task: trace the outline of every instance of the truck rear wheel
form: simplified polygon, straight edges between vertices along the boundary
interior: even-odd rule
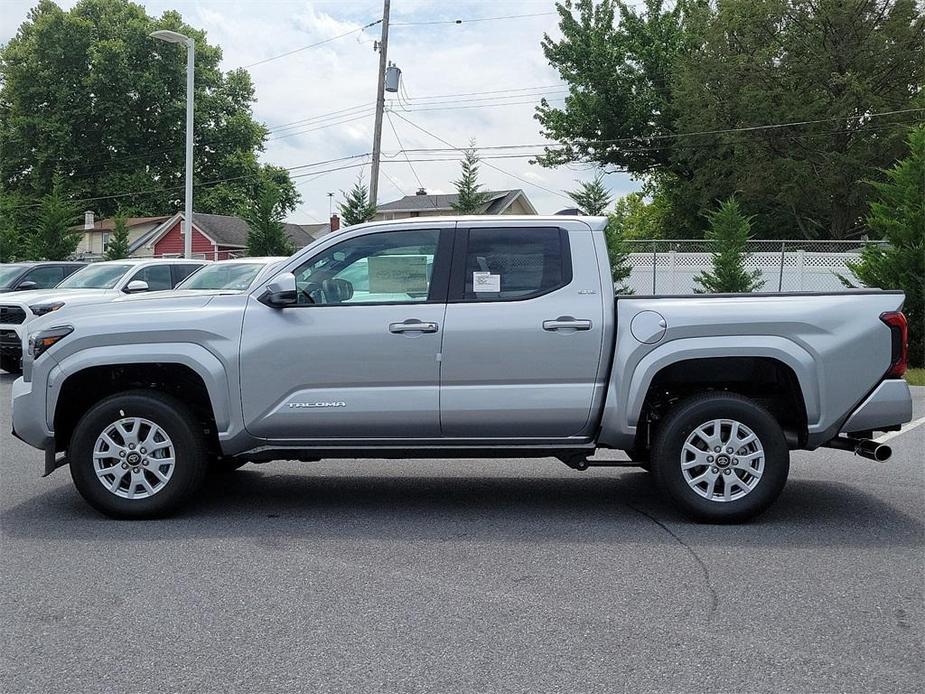
[[[707,522],[734,522],[747,520],[761,513],[778,498],[789,475],[789,452],[781,426],[768,411],[750,399],[734,393],[705,393],[681,402],[668,415],[657,433],[652,453],[652,471],[658,484],[687,516]]]
[[[137,390],[111,396],[94,405],[79,421],[72,435],[69,453],[71,475],[77,489],[90,505],[108,516],[125,519],[145,519],[165,516],[176,510],[202,483],[207,465],[207,450],[201,427],[189,409],[179,400],[155,391]]]

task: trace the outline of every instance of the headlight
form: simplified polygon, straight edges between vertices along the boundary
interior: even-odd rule
[[[36,316],[41,316],[57,310],[64,306],[65,302],[61,301],[57,302],[42,304],[38,304],[29,306],[30,311]]]
[[[28,347],[28,353],[34,360],[41,356],[44,352],[73,331],[73,327],[69,326],[57,326],[34,334],[29,336]]]

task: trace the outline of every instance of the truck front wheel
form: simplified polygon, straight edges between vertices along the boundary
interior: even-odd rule
[[[81,419],[74,430],[69,448],[70,470],[75,486],[89,504],[108,516],[125,519],[145,519],[165,516],[176,510],[202,483],[207,466],[207,451],[202,429],[195,417],[181,401],[156,391],[136,390],[111,396],[94,405]]]
[[[652,471],[658,484],[684,513],[698,520],[713,522],[733,522],[747,520],[763,512],[780,495],[789,474],[789,452],[782,429],[774,417],[757,403],[741,395],[723,392],[698,395],[681,402],[669,414],[657,432],[652,453]]]

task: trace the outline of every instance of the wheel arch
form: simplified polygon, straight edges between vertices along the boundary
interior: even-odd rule
[[[182,352],[163,345],[147,345],[123,351],[120,347],[118,355],[107,354],[107,349],[91,349],[78,353],[55,368],[49,379],[46,417],[50,428],[55,434],[57,451],[67,447],[71,433],[79,418],[88,408],[103,398],[124,390],[149,389],[172,394],[187,403],[202,420],[210,425],[210,440],[217,441],[217,434],[229,430],[231,423],[229,384],[223,364],[211,353],[200,347],[191,352],[187,345]]]
[[[731,336],[675,340],[656,347],[639,359],[626,378],[616,367],[610,382],[602,425],[601,443],[625,449],[638,445],[649,437],[649,418],[654,399],[664,385],[684,385],[681,392],[668,392],[673,398],[697,392],[687,386],[697,385],[699,390],[729,390],[754,398],[755,388],[747,386],[750,377],[757,373],[766,376],[757,383],[766,383],[771,375],[780,378],[778,395],[786,397],[796,409],[795,422],[789,422],[788,437],[793,447],[802,446],[806,439],[808,426],[818,420],[820,412],[820,395],[816,362],[812,354],[795,342],[776,336]],[[717,378],[716,373],[728,373],[727,378]]]

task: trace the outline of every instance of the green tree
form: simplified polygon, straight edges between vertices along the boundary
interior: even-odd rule
[[[764,284],[759,270],[751,271],[746,270],[745,265],[750,255],[747,251],[747,244],[750,239],[751,218],[743,214],[737,200],[733,197],[721,203],[719,207],[708,214],[709,227],[706,234],[711,250],[712,270],[695,275],[694,281],[699,287],[694,290],[698,293],[742,293],[751,292],[761,288]]]
[[[543,38],[543,48],[548,60],[570,87],[563,106],[541,102],[536,112],[545,135],[560,143],[538,160],[547,167],[580,160],[657,180],[667,205],[665,218],[675,237],[699,237],[705,229],[705,212],[734,193],[755,215],[754,232],[762,238],[849,238],[866,232],[867,200],[873,189],[868,180],[901,156],[910,114],[869,118],[865,114],[900,111],[925,105],[925,16],[912,0],[741,0],[713,3],[703,0],[647,0],[640,9],[618,0],[568,0],[559,4],[561,39]],[[800,126],[748,130],[759,125],[801,122]]]
[[[61,177],[54,175],[51,190],[42,197],[36,209],[33,225],[27,241],[31,258],[49,260],[65,260],[74,254],[83,232],[72,230],[78,218],[77,208],[71,203],[65,193]]]
[[[605,229],[605,235],[612,278],[615,292],[619,294],[634,294],[633,289],[626,283],[631,274],[632,268],[629,256],[630,250],[619,225],[614,223],[612,216]]]
[[[363,223],[372,220],[376,212],[376,206],[369,201],[369,193],[368,186],[363,182],[362,172],[358,177],[353,187],[349,192],[341,191],[344,198],[338,207],[342,219],[345,226],[350,226]]]
[[[910,363],[914,366],[925,366],[925,125],[912,130],[908,139],[909,155],[885,173],[886,181],[874,183],[877,198],[871,203],[868,219],[869,227],[888,242],[888,246],[870,245],[865,247],[858,262],[849,264],[849,268],[865,286],[904,290],[906,297],[903,309],[908,319],[910,335]]]
[[[634,192],[618,199],[615,204],[613,212],[609,216],[609,224],[619,230],[623,239],[636,240],[658,239],[665,237],[664,228],[666,211],[664,200],[658,195],[650,202],[646,202],[644,193]]]
[[[260,192],[255,200],[244,212],[243,217],[250,227],[247,239],[247,253],[251,256],[288,256],[295,252],[294,243],[286,236],[279,190],[267,185]]]
[[[28,209],[23,205],[20,197],[0,190],[0,262],[12,262],[31,258],[28,235],[26,231],[26,213],[33,213],[34,209]]]
[[[0,159],[0,186],[32,203],[50,190],[53,172],[61,171],[75,200],[131,192],[135,195],[98,200],[94,205],[99,216],[113,216],[121,205],[134,207],[139,215],[163,215],[182,208],[184,176],[185,49],[149,38],[154,29],[172,29],[192,37],[196,41],[194,190],[197,211],[232,214],[245,202],[255,198],[265,176],[275,180],[283,191],[284,208],[291,211],[300,199],[286,172],[257,161],[268,131],[251,116],[255,90],[247,72],[241,69],[223,73],[220,69],[221,49],[207,42],[205,33],[187,25],[175,10],[151,18],[140,5],[124,0],[81,0],[67,12],[50,0],[39,0],[13,38],[0,49],[0,134],[4,154]]]
[[[602,215],[613,200],[611,193],[604,184],[603,173],[599,171],[591,181],[580,182],[577,190],[565,192],[572,199],[583,213],[589,215]]]
[[[479,159],[476,147],[476,141],[472,139],[468,148],[464,150],[464,157],[461,163],[461,178],[453,182],[457,191],[457,200],[451,204],[452,209],[460,214],[478,214],[491,197],[488,192],[480,190],[481,186],[478,181]]]
[[[117,260],[129,257],[129,236],[126,216],[121,213],[114,217],[114,227],[113,232],[109,239],[104,256],[105,260]]]

